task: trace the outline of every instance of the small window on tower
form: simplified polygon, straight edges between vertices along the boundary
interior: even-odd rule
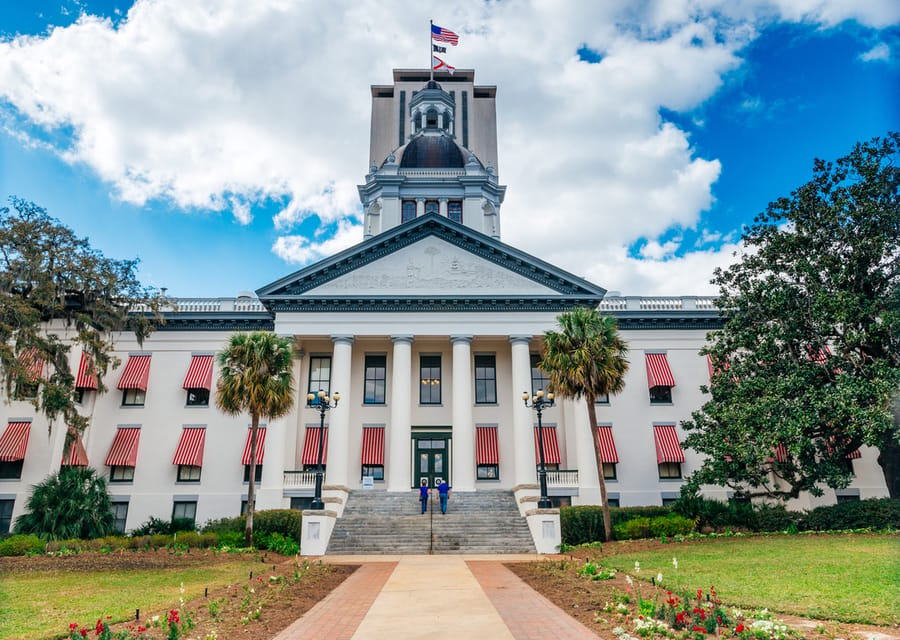
[[[437,127],[438,115],[436,109],[431,108],[426,113],[426,127]]]

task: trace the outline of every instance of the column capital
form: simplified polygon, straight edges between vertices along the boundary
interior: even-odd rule
[[[473,337],[472,335],[451,335],[450,338],[452,345],[459,344],[471,344]]]
[[[345,334],[340,334],[338,335],[332,335],[331,337],[332,341],[336,344],[353,344],[354,340],[354,336]]]
[[[391,340],[393,344],[412,344],[414,336],[410,335],[392,335]]]
[[[529,346],[532,336],[528,335],[509,335],[509,342],[514,345],[524,343]]]

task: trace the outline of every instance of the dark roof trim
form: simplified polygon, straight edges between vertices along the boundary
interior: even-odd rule
[[[506,312],[562,312],[576,307],[593,306],[596,302],[595,298],[587,298],[567,296],[544,298],[513,297],[509,298],[493,297],[419,298],[375,297],[359,298],[301,298],[287,296],[283,298],[272,298],[267,303],[273,312],[468,312],[472,311],[501,313]]]
[[[174,331],[256,331],[274,330],[274,317],[268,313],[226,312],[221,313],[203,312],[165,312],[163,315],[165,319],[165,323],[158,326],[156,330],[161,332]]]
[[[604,311],[603,313],[612,316],[616,319],[620,330],[651,330],[655,329],[676,330],[710,330],[721,329],[725,323],[725,318],[716,311]]]
[[[267,308],[280,299],[298,299],[306,292],[429,236],[435,236],[508,270],[545,286],[565,296],[580,298],[582,304],[594,306],[601,300],[606,290],[513,247],[433,213],[430,213],[382,233],[337,254],[282,278],[257,290],[257,295]],[[534,296],[539,300],[545,296]]]

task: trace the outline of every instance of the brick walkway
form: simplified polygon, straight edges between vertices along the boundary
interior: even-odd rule
[[[568,640],[597,639],[596,635],[543,596],[535,591],[498,561],[468,561],[468,566],[489,599],[502,618],[516,640],[538,640],[553,639]]]
[[[395,568],[396,562],[365,563],[324,599],[312,608],[307,613],[277,635],[273,640],[347,640],[351,638]]]
[[[393,639],[466,640],[470,638],[528,640],[537,639],[584,640],[597,638],[593,633],[532,589],[498,561],[491,559],[466,559],[461,556],[403,556],[399,562],[359,558],[362,566],[332,593],[289,627],[276,636],[274,640],[370,640]]]

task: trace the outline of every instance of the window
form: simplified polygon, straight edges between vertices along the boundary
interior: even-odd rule
[[[177,480],[180,482],[199,482],[201,477],[201,466],[185,465],[178,465]]]
[[[401,223],[410,221],[416,218],[416,201],[406,200],[402,202],[401,219]]]
[[[599,395],[595,397],[595,404],[604,405],[609,405],[610,401],[609,398],[609,394]]]
[[[660,386],[651,387],[649,390],[650,396],[650,404],[672,404],[671,386]]]
[[[861,500],[860,495],[856,494],[836,494],[836,502],[839,504],[849,502],[857,502]],[[0,533],[2,533],[2,515],[0,515]]]
[[[290,509],[298,510],[302,510],[309,509],[311,506],[313,498],[311,497],[290,497]]]
[[[448,201],[448,219],[453,222],[462,223],[462,201]]]
[[[248,500],[246,499],[242,499],[241,501],[240,514],[242,516],[246,515],[247,511],[248,504]],[[293,502],[293,497],[292,500]]]
[[[671,498],[663,497],[662,500],[662,506],[671,506],[675,504],[678,500],[677,498]]]
[[[677,462],[663,462],[658,464],[659,472],[659,479],[681,479],[681,464]]]
[[[499,480],[499,465],[477,465],[477,479],[482,480]]]
[[[5,499],[0,501],[0,535],[6,534],[10,532],[14,503],[14,499]]]
[[[255,468],[254,480],[255,484],[261,482],[262,470],[263,464],[257,464]],[[243,482],[249,482],[250,470],[250,465],[244,465]]]
[[[494,354],[488,355],[474,355],[475,373],[475,404],[496,404],[497,400],[496,387],[496,359]]]
[[[114,527],[117,532],[121,533],[125,533],[128,508],[129,504],[128,502],[114,502],[110,505],[114,520]]]
[[[198,388],[196,389],[188,389],[186,403],[187,406],[208,406],[210,393],[209,389]]]
[[[607,502],[609,507],[614,507],[618,508],[620,505],[620,499],[618,498],[608,498]]]
[[[81,388],[76,388],[73,394],[74,402],[77,404],[81,405],[84,403],[85,395],[85,389]]]
[[[366,355],[365,357],[365,371],[364,404],[385,404],[386,365],[386,355]]]
[[[309,387],[308,393],[313,394],[314,398],[309,404],[316,405],[320,402],[316,394],[321,390],[330,395],[330,380],[331,356],[315,356],[310,358]]]
[[[749,495],[741,491],[735,493],[729,498],[729,502],[736,504],[749,504],[751,501]]]
[[[543,371],[538,366],[538,364],[541,360],[541,356],[534,353],[530,355],[531,365],[532,396],[534,396],[538,390],[545,390],[549,385],[549,379]]]
[[[15,461],[0,461],[0,479],[20,479],[21,477],[23,464],[24,460],[20,459]]]
[[[439,212],[439,205],[438,201],[429,200],[425,202],[425,214],[433,213],[436,214]]]
[[[112,466],[110,469],[110,482],[132,482],[134,478],[134,474],[135,468],[130,466]]]
[[[362,477],[372,477],[376,481],[384,481],[384,465],[362,465]]]
[[[173,504],[172,519],[173,525],[177,519],[182,521],[178,526],[185,526],[189,523],[189,528],[192,529],[195,527],[197,501],[179,501],[175,500]]]
[[[441,404],[441,355],[420,355],[420,404]]]
[[[22,400],[35,398],[37,396],[38,388],[38,383],[34,382],[17,382],[14,395],[16,399]]]
[[[604,479],[614,480],[618,478],[617,477],[616,463],[611,463],[603,462],[603,469]]]
[[[122,406],[144,406],[146,393],[144,390],[133,388],[123,390],[123,395]]]

